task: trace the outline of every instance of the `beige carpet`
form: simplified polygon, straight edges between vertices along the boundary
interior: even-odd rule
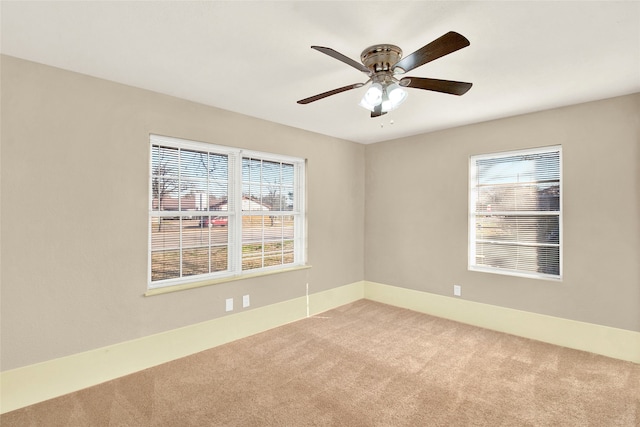
[[[84,390],[5,414],[0,419],[1,427],[20,426],[413,426],[638,426],[640,422],[640,365],[546,344],[474,327],[366,300],[362,300],[319,315]]]

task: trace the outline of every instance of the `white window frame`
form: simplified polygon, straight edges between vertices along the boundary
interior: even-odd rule
[[[212,144],[159,135],[150,134],[149,153],[153,150],[153,146],[159,146],[214,153],[228,156],[228,199],[227,210],[221,214],[228,217],[228,242],[227,269],[223,271],[152,281],[152,230],[153,218],[177,215],[171,211],[153,210],[153,192],[152,188],[153,172],[153,155],[149,156],[149,182],[148,186],[149,198],[148,231],[148,290],[178,286],[181,289],[193,284],[205,285],[222,281],[288,270],[306,265],[306,211],[305,160],[295,157]],[[245,270],[242,269],[243,229],[243,216],[270,215],[294,216],[294,239],[293,262],[289,263]],[[242,161],[246,157],[265,161],[286,163],[294,165],[294,194],[292,210],[259,212],[253,211],[243,211]],[[177,214],[192,213],[194,211],[178,211]],[[215,211],[208,211],[209,215]],[[182,239],[179,246],[182,248]]]
[[[469,160],[469,210],[468,233],[469,237],[468,248],[468,270],[473,271],[484,272],[530,278],[557,281],[561,281],[563,272],[563,229],[562,200],[563,196],[562,147],[558,145],[521,150],[471,156]],[[476,181],[477,183],[476,168],[477,160],[496,159],[507,157],[532,155],[557,152],[559,156],[559,211],[536,211],[512,212],[493,212],[492,214],[514,217],[528,215],[550,215],[558,217],[559,230],[558,241],[557,245],[537,243],[523,244],[521,246],[557,246],[559,250],[558,259],[558,274],[549,274],[524,270],[494,267],[477,264],[476,241],[477,225],[476,216],[485,215],[487,212],[476,212],[477,200]]]

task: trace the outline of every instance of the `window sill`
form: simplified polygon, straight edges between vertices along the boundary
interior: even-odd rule
[[[529,273],[521,271],[512,270],[495,268],[488,267],[468,266],[468,270],[477,272],[494,274],[525,278],[540,280],[545,280],[549,281],[562,282],[563,280],[561,275],[558,276],[554,275],[539,273]]]
[[[216,279],[205,280],[201,281],[184,284],[155,288],[147,290],[144,294],[145,297],[181,291],[191,289],[214,285],[229,282],[277,274],[307,269],[311,268],[311,265],[302,265],[282,269],[270,270],[227,277]]]

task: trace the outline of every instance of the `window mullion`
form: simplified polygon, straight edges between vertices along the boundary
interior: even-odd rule
[[[261,267],[265,267],[265,248],[266,244],[265,239],[265,216],[262,214],[260,223],[261,225]],[[263,203],[263,197],[265,184],[264,181],[265,177],[264,176],[264,162],[261,158],[260,162],[261,168],[260,166],[259,192],[260,196],[259,199],[261,206]]]
[[[472,214],[478,217],[494,217],[509,216],[513,217],[524,216],[559,216],[559,211],[487,211],[476,211],[472,213]]]
[[[181,172],[181,167],[182,149],[178,149],[178,157],[177,161],[178,165],[178,170],[177,174],[178,178],[178,190],[177,195],[178,199],[179,227],[179,266],[179,277],[183,277],[183,230],[182,223],[183,219],[181,202],[182,200],[181,193],[182,187]]]
[[[242,162],[243,160],[242,151],[239,151],[234,157],[233,166],[233,171],[229,170],[229,181],[233,188],[228,190],[233,193],[229,195],[229,199],[233,198],[233,202],[228,204],[229,209],[233,205],[233,214],[234,220],[229,224],[233,224],[233,228],[230,232],[229,241],[230,269],[234,274],[238,274],[242,272],[242,257],[243,235],[243,224],[244,220],[242,208]]]
[[[206,161],[206,169],[207,173],[205,189],[206,189],[206,210],[205,212],[209,215],[210,204],[209,197],[211,193],[210,182],[211,184],[211,155],[208,151],[206,154],[207,163]],[[212,258],[213,254],[212,245],[212,235],[211,230],[207,227],[207,240],[208,272],[211,273],[212,271]],[[201,202],[199,209],[204,210]],[[209,216],[206,218],[210,218]],[[227,244],[228,247],[228,241]]]
[[[483,243],[487,243],[499,245],[510,246],[538,247],[560,247],[560,244],[550,243],[543,243],[527,242],[509,241],[505,241],[486,239],[476,239],[476,242]]]

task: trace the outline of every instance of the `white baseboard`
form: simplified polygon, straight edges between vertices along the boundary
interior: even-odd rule
[[[267,306],[245,311],[178,329],[0,373],[0,414],[88,387],[270,329],[356,301],[364,298],[502,332],[629,361],[640,363],[640,333],[484,304],[366,281],[361,281],[325,291]]]
[[[364,281],[348,285],[267,306],[244,311],[201,323],[109,346],[7,371],[0,372],[0,414],[85,388],[186,356],[264,331],[364,298]]]
[[[621,329],[528,312],[464,300],[460,298],[444,296],[372,282],[365,282],[365,298],[392,305],[493,330],[507,333],[569,348],[586,351],[618,359],[640,363],[640,332]]]

